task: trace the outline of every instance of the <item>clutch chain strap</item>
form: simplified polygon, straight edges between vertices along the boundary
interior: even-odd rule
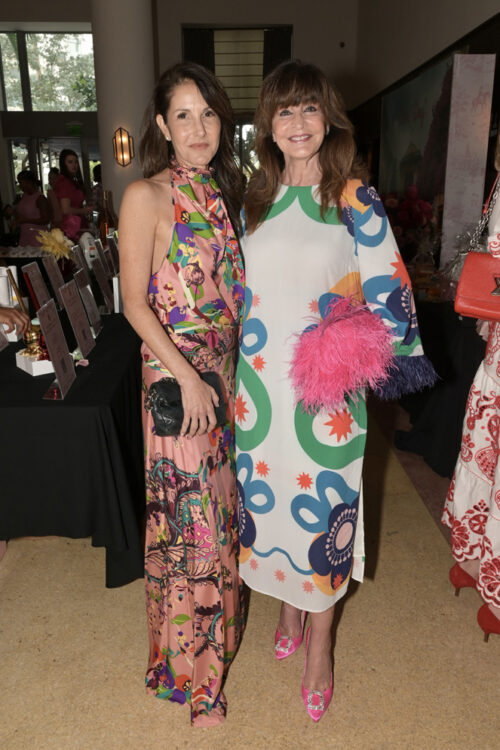
[[[478,247],[482,235],[487,225],[493,209],[493,207],[498,199],[500,194],[500,171],[496,178],[496,179],[482,215],[470,239],[468,251],[472,251]]]

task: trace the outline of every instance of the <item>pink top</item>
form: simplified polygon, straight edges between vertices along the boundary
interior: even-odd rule
[[[55,185],[55,192],[60,202],[62,198],[69,198],[71,207],[76,208],[81,208],[85,197],[84,191],[78,187],[78,185],[70,179],[63,175],[60,175]],[[83,216],[72,214],[63,214],[60,224],[62,230],[71,239],[77,240],[81,229],[87,226]]]
[[[30,219],[38,219],[42,216],[37,205],[38,200],[42,194],[39,190],[32,194],[25,193],[17,205],[16,210],[20,216]],[[48,224],[21,223],[20,230],[19,246],[41,246],[37,236],[39,231],[48,231]]]

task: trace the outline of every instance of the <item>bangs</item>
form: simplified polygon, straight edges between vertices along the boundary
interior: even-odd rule
[[[324,111],[325,99],[324,87],[315,70],[303,69],[299,70],[291,68],[291,69],[285,72],[275,84],[274,91],[268,92],[269,100],[274,102],[276,109],[288,106],[296,106],[307,103],[313,103],[319,105]]]

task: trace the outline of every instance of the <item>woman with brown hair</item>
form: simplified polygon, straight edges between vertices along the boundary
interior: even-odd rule
[[[143,341],[143,420],[146,479],[146,549],[145,570],[150,651],[146,680],[147,691],[160,698],[191,706],[191,719],[194,726],[208,726],[222,722],[227,711],[222,685],[240,640],[243,625],[242,588],[237,566],[237,501],[234,467],[234,373],[244,285],[243,264],[235,231],[239,226],[242,183],[233,155],[234,126],[228,97],[214,75],[196,64],[182,63],[167,70],[159,80],[146,113],[140,150],[145,178],[128,186],[123,199],[119,224],[121,283],[125,314]],[[175,379],[180,387],[184,418],[178,435],[160,438],[152,414],[152,386],[166,377]],[[216,374],[227,414],[221,426],[216,426],[215,409],[219,404],[219,395],[200,375],[206,371]]]
[[[350,370],[355,381],[381,382],[371,372],[357,373],[365,352],[356,344],[364,330],[356,327],[332,355],[326,342],[343,320],[354,321],[361,310],[389,350],[390,374],[382,389],[388,398],[433,382],[434,373],[421,348],[410,282],[377,192],[363,181],[366,172],[356,158],[353,129],[335,89],[316,66],[289,61],[279,66],[264,80],[255,117],[255,149],[261,166],[251,179],[245,203],[247,231],[242,241],[246,270],[245,316],[237,374],[236,423],[238,489],[240,494],[240,573],[250,587],[282,601],[275,637],[275,657],[282,660],[295,652],[302,642],[305,619],[309,617],[302,694],[309,716],[318,722],[331,701],[333,689],[331,633],[335,603],[346,593],[350,577],[362,581],[364,560],[361,474],[366,434],[365,388],[353,387]],[[315,341],[298,360],[298,342]],[[329,392],[337,389],[341,399],[331,406]]]
[[[15,224],[20,227],[19,246],[39,246],[40,244],[38,237],[39,232],[48,229],[49,217],[49,207],[47,199],[40,190],[40,183],[35,173],[30,170],[22,170],[17,176],[17,181],[23,193],[22,197],[15,207]]]
[[[85,197],[85,191],[83,179],[77,153],[70,149],[63,149],[59,155],[60,174],[55,184],[54,190],[59,201],[61,216],[59,225],[65,235],[77,243],[83,229],[87,227],[87,217],[92,216],[93,204],[84,205]]]

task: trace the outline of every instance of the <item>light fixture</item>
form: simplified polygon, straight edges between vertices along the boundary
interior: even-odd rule
[[[134,157],[134,139],[125,128],[120,127],[114,132],[113,145],[114,157],[118,164],[124,167],[129,165]]]

